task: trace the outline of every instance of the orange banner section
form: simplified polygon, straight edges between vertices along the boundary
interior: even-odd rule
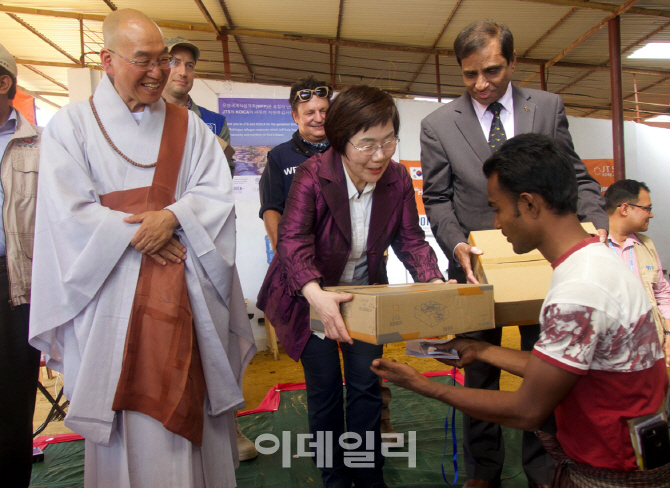
[[[400,163],[406,167],[412,179],[415,192],[416,201],[418,213],[420,215],[426,215],[422,198],[423,190],[423,180],[421,166],[421,161],[405,160],[400,160]]]
[[[614,168],[613,159],[583,159],[582,161],[584,162],[591,176],[593,176],[601,186],[601,191],[604,193],[610,185],[615,182],[614,175]]]
[[[17,90],[15,98],[12,102],[12,106],[18,110],[31,124],[36,124],[36,114],[35,101],[33,97],[25,93],[20,90]]]

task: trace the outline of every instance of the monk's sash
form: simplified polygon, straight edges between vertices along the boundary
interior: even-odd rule
[[[126,338],[121,373],[112,407],[114,411],[128,410],[143,413],[162,423],[166,429],[185,438],[198,446],[202,445],[204,415],[205,381],[193,324],[193,317],[187,291],[184,263],[175,264],[169,261],[164,267],[144,253],[142,260]],[[108,208],[132,214],[162,209],[175,202],[174,196],[188,129],[188,110],[167,102],[165,120],[152,186],[108,193],[101,196],[101,203]]]

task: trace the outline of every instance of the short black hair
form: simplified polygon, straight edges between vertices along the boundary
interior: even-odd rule
[[[311,89],[312,90],[322,86],[327,86],[330,90],[330,95],[328,99],[329,103],[333,92],[332,88],[329,84],[324,81],[317,80],[313,75],[311,75],[305,78],[301,78],[299,81],[292,85],[290,92],[289,101],[292,111],[293,112],[297,113],[297,108],[300,102],[296,100],[296,96],[299,91],[307,89]]]
[[[546,135],[530,133],[526,133],[514,137],[505,142],[496,153],[484,163],[483,170],[487,178],[497,173],[500,187],[518,198],[521,193],[539,194],[551,209],[559,216],[577,212],[578,188],[574,166],[567,149],[564,144]]]
[[[639,196],[641,189],[650,192],[648,187],[645,183],[630,179],[623,179],[616,182],[609,186],[605,194],[606,208],[607,214],[612,214],[614,210],[624,203],[631,203],[636,204],[639,200]]]
[[[507,26],[493,21],[486,20],[476,22],[468,26],[459,33],[454,43],[454,49],[459,66],[462,66],[462,60],[468,57],[488,44],[492,39],[497,37],[501,46],[502,56],[506,59],[508,64],[511,62],[514,55],[514,42],[512,33]]]
[[[379,125],[383,125],[391,120],[396,135],[398,135],[400,126],[399,113],[392,96],[387,92],[379,88],[367,85],[350,85],[342,90],[331,104],[324,125],[325,132],[331,147],[340,154],[345,154],[347,144],[352,137],[361,130],[366,130]]]
[[[15,97],[17,89],[17,84],[16,77],[15,77],[5,68],[0,66],[0,76],[2,76],[6,75],[10,77],[12,84],[11,88],[9,90],[7,95],[9,100],[13,100]]]

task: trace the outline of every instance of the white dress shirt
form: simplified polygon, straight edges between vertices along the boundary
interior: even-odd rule
[[[351,241],[352,247],[343,273],[340,279],[339,285],[368,285],[367,264],[367,240],[370,224],[370,214],[372,203],[372,198],[376,183],[368,183],[361,193],[359,193],[352,181],[345,167],[345,177],[347,185],[351,223]]]
[[[512,83],[509,83],[506,92],[498,101],[503,107],[500,116],[505,132],[507,139],[514,137],[514,115]],[[473,98],[471,98],[472,104],[481,126],[483,132],[488,142],[493,117],[493,113],[488,108],[489,104],[482,104]]]

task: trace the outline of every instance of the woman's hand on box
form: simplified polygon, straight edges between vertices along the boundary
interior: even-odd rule
[[[327,338],[342,342],[354,344],[346,329],[344,322],[340,313],[340,303],[349,301],[353,299],[353,295],[348,293],[339,293],[326,291],[322,290],[320,286],[316,280],[312,280],[303,286],[301,292],[308,301],[311,307],[315,309],[324,325],[324,332]]]

